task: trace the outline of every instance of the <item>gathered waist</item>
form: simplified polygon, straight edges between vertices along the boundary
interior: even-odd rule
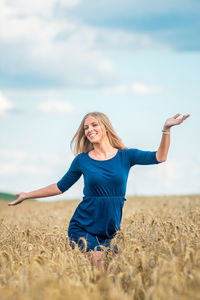
[[[109,196],[111,195],[103,196],[105,195],[100,196],[102,195],[96,196],[85,196],[87,195],[83,196],[83,200],[89,199],[93,198],[91,199],[100,199],[104,198],[103,199],[109,198],[113,198],[117,199],[115,198],[122,199],[126,200],[125,195],[115,195],[117,196],[113,195]]]

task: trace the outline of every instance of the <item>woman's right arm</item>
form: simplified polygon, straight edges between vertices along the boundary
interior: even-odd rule
[[[46,197],[57,195],[62,193],[58,187],[56,183],[52,184],[43,188],[36,190],[27,193],[23,192],[19,194],[16,194],[16,195],[18,198],[17,199],[13,201],[8,203],[9,207],[10,206],[16,205],[22,202],[27,199],[37,198]]]
[[[46,197],[52,196],[64,193],[67,190],[79,179],[82,173],[82,172],[79,166],[79,155],[77,155],[72,162],[70,167],[66,174],[56,183],[50,185],[46,187],[28,193],[24,193],[16,194],[18,198],[12,202],[8,203],[9,206],[16,205],[27,199],[37,198]]]

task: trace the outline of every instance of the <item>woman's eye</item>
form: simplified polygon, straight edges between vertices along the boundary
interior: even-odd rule
[[[91,126],[95,127],[99,125],[97,124],[92,124]],[[88,130],[89,127],[85,127],[84,130]]]

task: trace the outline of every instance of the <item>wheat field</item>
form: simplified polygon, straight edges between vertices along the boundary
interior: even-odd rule
[[[200,299],[200,195],[190,195],[192,196],[134,197],[129,197],[125,203],[122,222],[120,231],[113,240],[113,244],[117,243],[119,251],[117,255],[110,251],[102,251],[102,262],[108,266],[106,272],[103,266],[99,270],[91,266],[86,256],[77,249],[73,250],[68,244],[67,233],[67,227],[70,219],[79,201],[35,202],[26,202],[14,207],[8,207],[6,202],[0,202],[0,300],[36,300],[79,299],[84,300],[93,299],[98,300],[102,299],[109,300],[150,299],[154,300],[179,299],[187,300]]]

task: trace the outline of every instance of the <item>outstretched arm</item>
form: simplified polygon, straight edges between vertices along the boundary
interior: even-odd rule
[[[170,143],[170,128],[173,126],[181,124],[182,122],[190,116],[190,114],[186,115],[183,115],[183,117],[178,119],[178,117],[182,114],[177,114],[171,118],[167,119],[167,120],[164,125],[163,129],[164,131],[162,135],[161,142],[158,150],[156,154],[156,157],[159,162],[161,162],[166,161],[169,147]]]
[[[46,197],[57,195],[62,193],[57,186],[57,184],[55,183],[43,188],[26,193],[23,192],[19,194],[16,194],[16,195],[18,198],[17,199],[13,201],[8,203],[9,207],[10,206],[16,205],[22,202],[27,199],[37,198]]]
[[[71,187],[80,177],[82,173],[79,167],[79,165],[78,160],[79,156],[80,155],[76,156],[67,172],[61,179],[58,183],[55,183],[48,186],[28,193],[24,193],[16,194],[18,198],[12,202],[8,203],[9,206],[16,205],[27,199],[37,198],[46,197],[57,195],[63,193]]]

